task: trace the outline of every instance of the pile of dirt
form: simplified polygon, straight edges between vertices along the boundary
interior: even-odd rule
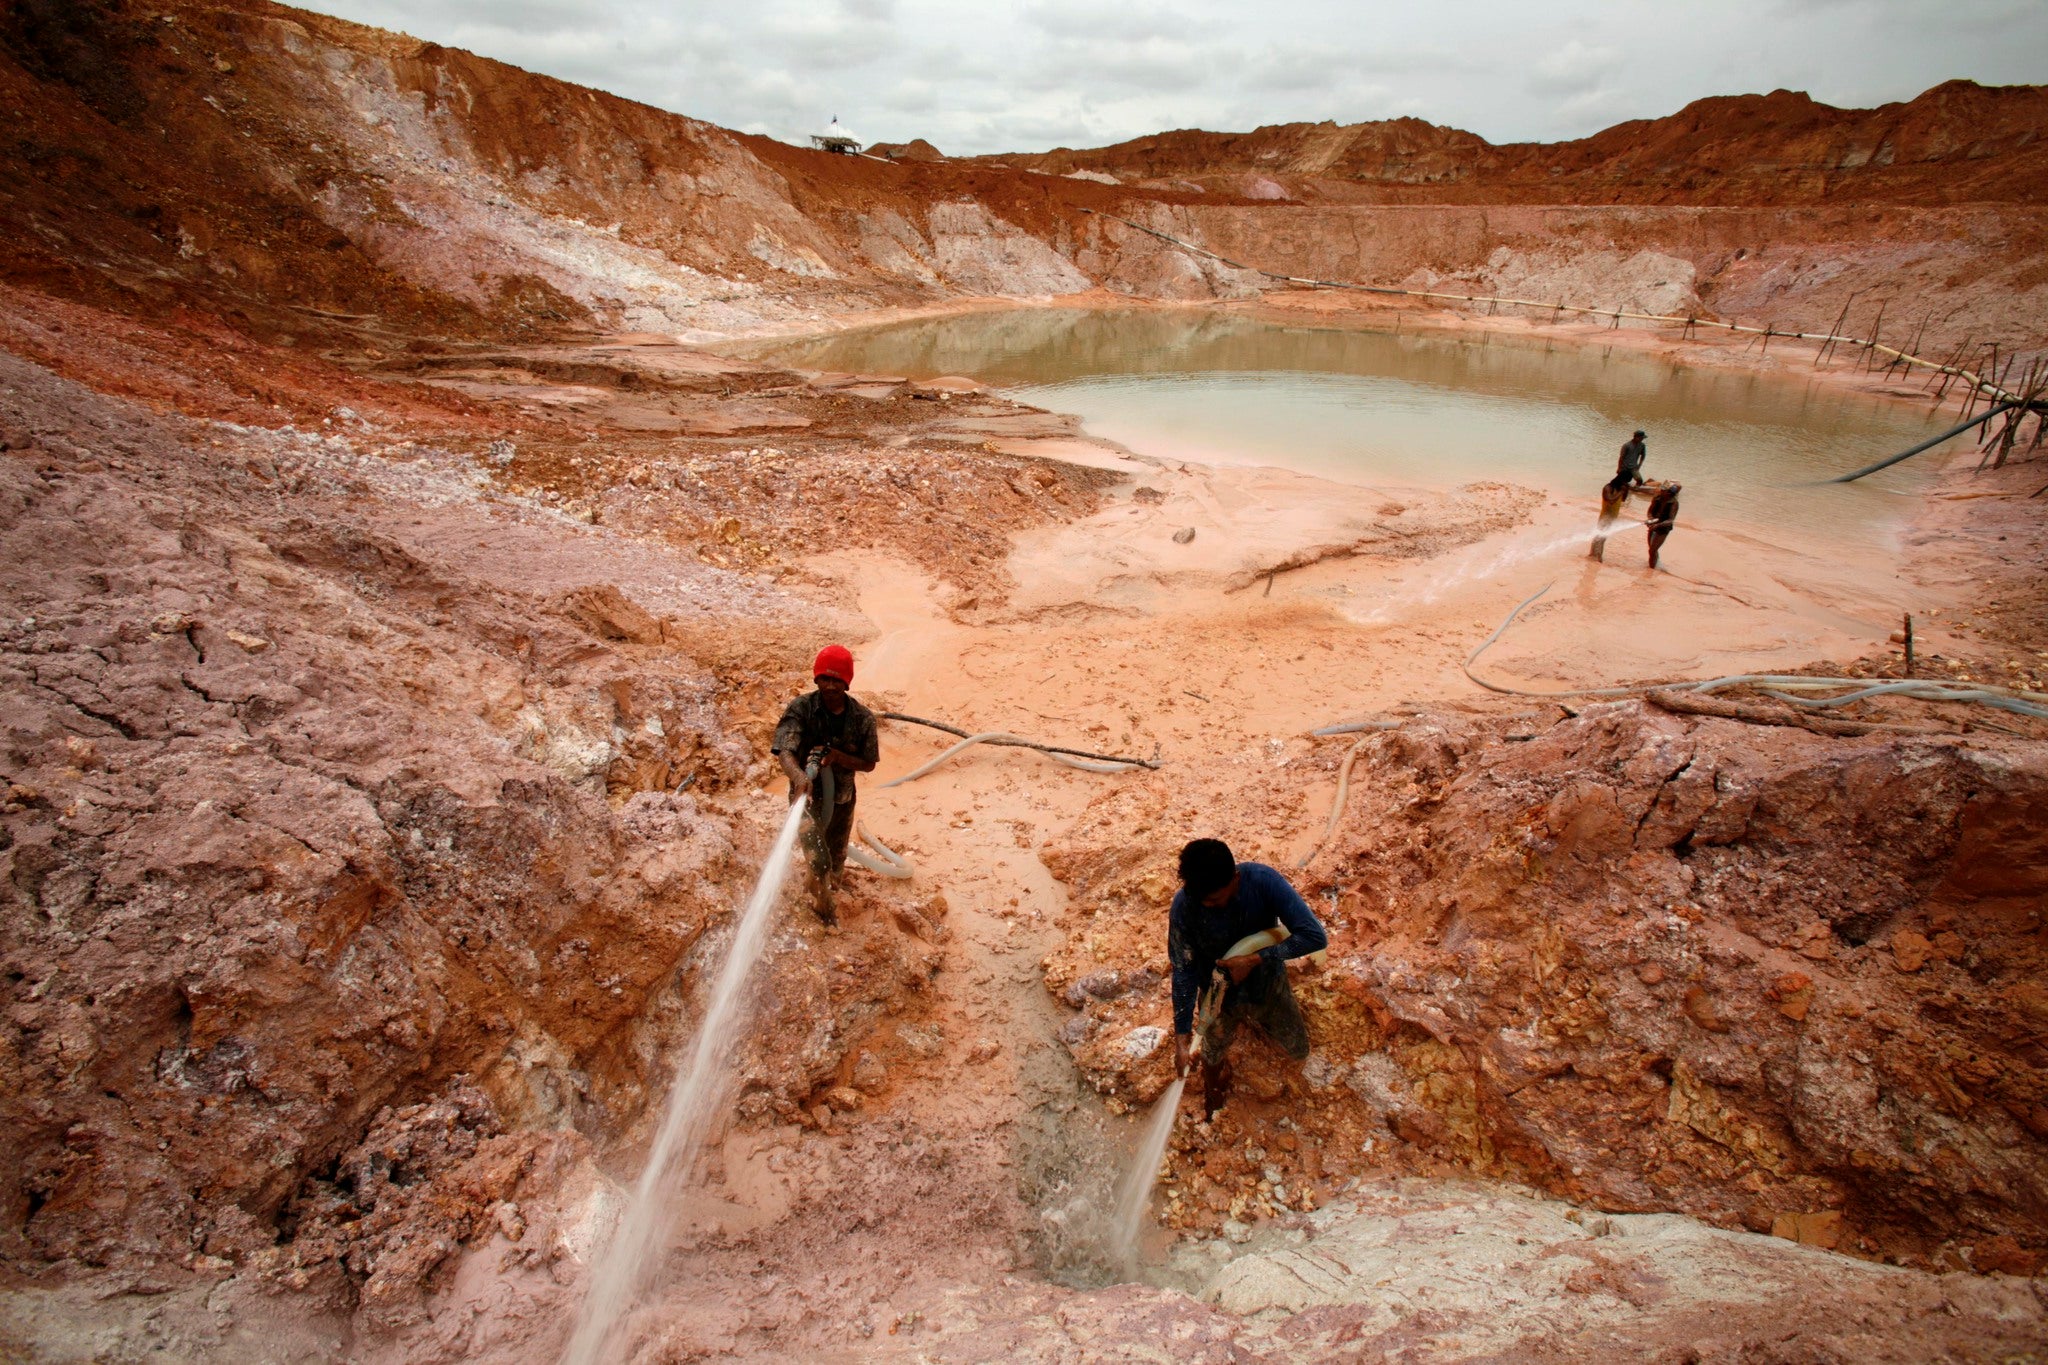
[[[1502,723],[1429,715],[1359,744],[1354,822],[1300,883],[1334,930],[1328,968],[1298,981],[1317,1052],[1299,1071],[1255,1050],[1248,1093],[1208,1136],[1183,1135],[1167,1220],[1189,1228],[1316,1205],[1360,1171],[1470,1172],[1525,1181],[1610,1210],[1664,1209],[1911,1264],[2037,1274],[2048,1255],[2048,1191],[2040,1182],[2048,1083],[2035,1042],[2048,1011],[2039,983],[2047,776],[2036,744],[1985,737],[1960,743],[1877,737],[1849,743],[1718,720],[1679,719],[1631,702]],[[1163,782],[1109,797],[1055,868],[1077,893],[1069,944],[1049,961],[1048,983],[1076,1013],[1062,1035],[1103,1089],[1143,1101],[1167,1078],[1162,920],[1170,873],[1132,849],[1129,830],[1199,825],[1193,806]]]
[[[941,161],[947,159],[936,147],[925,139],[918,138],[906,143],[876,143],[866,149],[869,154],[893,160],[932,162]]]

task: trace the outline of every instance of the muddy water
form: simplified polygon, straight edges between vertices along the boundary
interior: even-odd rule
[[[1022,401],[1082,416],[1089,431],[1149,455],[1214,463],[1273,465],[1351,482],[1445,486],[1498,478],[1593,501],[1632,429],[1649,432],[1647,476],[1682,481],[1685,516],[1821,536],[1882,533],[1901,518],[1934,465],[1914,461],[1853,485],[1813,488],[1810,483],[1900,450],[1941,428],[1925,406],[1854,394],[1803,376],[1811,351],[1798,353],[1788,374],[1755,375],[1612,348],[1537,339],[1283,327],[1215,311],[1030,309],[985,312],[908,322],[776,345],[753,353],[804,368],[910,375],[964,374],[981,378]]]

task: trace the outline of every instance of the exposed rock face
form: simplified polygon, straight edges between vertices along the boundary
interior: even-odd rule
[[[157,420],[9,361],[0,424],[35,437],[0,459],[5,785],[0,842],[0,946],[11,1027],[2,1106],[14,1140],[0,1174],[0,1252],[12,1259],[171,1259],[276,1233],[280,1213],[304,1176],[333,1162],[381,1106],[466,1070],[512,1120],[572,1124],[595,1102],[631,1113],[645,1078],[627,1037],[690,944],[745,891],[731,820],[699,802],[736,779],[750,756],[718,720],[705,675],[676,648],[635,647],[592,621],[634,624],[649,614],[608,582],[575,584],[579,565],[483,507],[457,467],[431,473],[351,458],[344,444]],[[441,560],[442,537],[497,544],[502,586]],[[409,476],[412,511],[379,503]],[[690,795],[670,794],[684,773],[699,777]]]
[[[1462,1052],[1497,1123],[1539,1146],[1575,1184],[1617,1208],[1679,1207],[1768,1229],[1781,1215],[1839,1210],[1843,1226],[1807,1238],[1930,1252],[1942,1240],[1963,1248],[2001,1234],[2048,1247],[2048,1075],[2031,1040],[2048,1018],[2039,992],[2048,772],[2035,746],[1879,741],[1837,747],[1718,722],[1689,725],[1632,707],[1602,708],[1466,766],[1454,736],[1393,736],[1373,752],[1380,795],[1409,813],[1342,861],[1339,876],[1368,888],[1379,941],[1363,944],[1345,973],[1401,1019]]]
[[[1793,93],[1701,101],[1668,118],[1627,124],[1570,144],[1492,147],[1470,134],[1409,119],[1368,125],[1288,125],[1236,136],[1179,131],[1109,149],[969,161],[848,158],[742,135],[428,43],[257,0],[131,6],[84,0],[72,6],[25,6],[0,21],[0,91],[21,114],[23,154],[0,165],[0,267],[11,280],[163,317],[193,306],[268,340],[381,349],[393,333],[526,339],[601,328],[702,337],[962,295],[1041,296],[1091,288],[1169,299],[1252,298],[1274,283],[1092,215],[1105,212],[1180,236],[1252,267],[1317,279],[1429,287],[1684,315],[1700,313],[1823,331],[1853,293],[1891,298],[1893,317],[1934,312],[1923,345],[1943,350],[1967,336],[2029,346],[2048,286],[2040,271],[2048,165],[2040,87],[1983,88],[1958,81],[1878,111],[1834,111]]]
[[[1828,1246],[1957,1265],[2038,1264],[2048,1245],[2048,1078],[2037,1045],[2048,1004],[2040,989],[2048,772],[2036,747],[2019,742],[1870,739],[1851,745],[1715,720],[1688,722],[1631,704],[1602,705],[1509,745],[1485,725],[1421,723],[1367,741],[1352,780],[1355,827],[1301,885],[1338,924],[1328,972],[1298,982],[1318,1052],[1299,1076],[1318,1159],[1282,1155],[1285,1188],[1313,1193],[1333,1170],[1354,1166],[1357,1133],[1397,1139],[1396,1165],[1416,1156],[1526,1178],[1613,1209],[1672,1209]],[[1164,990],[1103,1002],[1077,974],[1088,961],[1129,969],[1157,957],[1171,875],[1100,845],[1064,863],[1095,913],[1085,952],[1054,959],[1048,983],[1087,1006],[1098,1027],[1072,1030],[1072,1047],[1105,1088],[1155,1092],[1163,1064],[1119,1051],[1129,1026],[1161,1016]],[[1155,793],[1104,802],[1102,828],[1200,824]],[[1198,1168],[1185,1207],[1193,1222],[1212,1216]]]

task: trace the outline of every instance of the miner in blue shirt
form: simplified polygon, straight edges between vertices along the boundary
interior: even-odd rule
[[[1168,956],[1172,971],[1176,1074],[1185,1076],[1193,1063],[1193,1027],[1197,998],[1220,970],[1228,980],[1218,1016],[1201,1039],[1206,1114],[1212,1117],[1227,1097],[1231,1079],[1227,1053],[1240,1024],[1248,1018],[1298,1061],[1307,1058],[1310,1048],[1306,1027],[1289,981],[1285,961],[1322,950],[1328,945],[1326,931],[1282,874],[1261,863],[1238,863],[1222,840],[1204,838],[1191,841],[1180,851],[1179,872],[1182,888],[1174,897],[1169,913]],[[1222,957],[1240,939],[1279,925],[1290,931],[1287,938],[1252,955]]]

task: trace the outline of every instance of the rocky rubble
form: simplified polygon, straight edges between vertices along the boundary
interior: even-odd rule
[[[1996,739],[1873,738],[1849,744],[1718,720],[1685,720],[1625,703],[1597,706],[1503,740],[1501,725],[1431,715],[1363,744],[1347,828],[1300,884],[1335,927],[1328,970],[1297,980],[1317,1050],[1301,1070],[1256,1052],[1265,1087],[1207,1137],[1184,1137],[1168,1214],[1195,1225],[1315,1203],[1348,1174],[1384,1167],[1503,1174],[1614,1210],[1678,1209],[1715,1222],[1913,1264],[2036,1274],[2048,1245],[2040,990],[2043,836],[2048,780],[2035,745]],[[1200,818],[1158,788],[1106,798],[1093,835],[1061,856],[1083,919],[1048,965],[1048,985],[1085,1005],[1064,1036],[1104,1090],[1142,1100],[1164,1085],[1166,1049],[1139,1046],[1166,1017],[1163,985],[1105,1000],[1087,984],[1110,972],[1157,974],[1171,870],[1132,856],[1110,831],[1193,829]],[[1259,1102],[1286,1091],[1288,1120]]]

